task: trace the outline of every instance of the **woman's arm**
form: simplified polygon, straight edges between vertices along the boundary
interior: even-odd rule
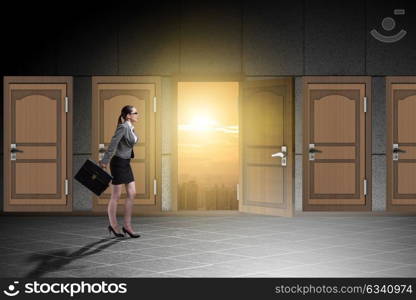
[[[106,166],[114,153],[116,149],[119,142],[124,135],[125,133],[125,128],[121,123],[117,128],[114,135],[111,140],[111,142],[107,150],[104,155],[102,160],[100,161],[101,165],[104,165],[104,167]]]

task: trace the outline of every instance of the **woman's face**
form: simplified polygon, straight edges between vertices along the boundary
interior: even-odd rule
[[[137,122],[138,118],[138,112],[136,108],[134,107],[133,106],[132,111],[129,115],[130,121],[133,122]]]

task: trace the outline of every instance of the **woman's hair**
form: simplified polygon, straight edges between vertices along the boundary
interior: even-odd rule
[[[131,113],[133,110],[133,106],[129,105],[127,105],[122,108],[120,116],[119,115],[117,126],[124,122],[126,119],[127,115]]]

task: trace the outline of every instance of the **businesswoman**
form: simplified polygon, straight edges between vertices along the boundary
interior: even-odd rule
[[[133,125],[138,119],[138,113],[136,108],[127,104],[122,109],[118,121],[115,133],[108,148],[99,164],[102,168],[106,169],[110,160],[110,170],[113,177],[112,182],[112,191],[111,198],[108,204],[108,216],[110,224],[108,227],[109,233],[113,233],[116,237],[123,237],[125,233],[134,238],[140,237],[140,235],[134,232],[131,223],[131,218],[134,200],[136,191],[134,177],[130,164],[130,160],[134,157],[133,145],[137,143],[139,137],[135,134]],[[125,203],[124,222],[122,229],[123,233],[120,232],[117,222],[116,211],[117,213],[117,202],[120,197],[123,183],[125,185],[127,196]]]

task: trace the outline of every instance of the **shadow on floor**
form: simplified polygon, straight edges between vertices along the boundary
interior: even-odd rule
[[[39,262],[36,268],[27,274],[24,278],[28,278],[41,277],[45,274],[50,272],[59,271],[64,266],[71,263],[72,261],[91,255],[98,253],[107,248],[121,241],[120,239],[114,238],[109,239],[105,238],[92,243],[88,244],[77,250],[71,253],[66,250],[62,250],[46,252],[41,254],[34,254],[28,257],[27,262]],[[99,247],[93,247],[99,245]]]

